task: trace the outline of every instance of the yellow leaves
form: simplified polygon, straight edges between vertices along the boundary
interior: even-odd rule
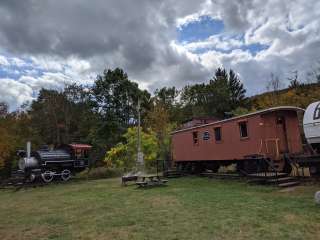
[[[105,162],[107,167],[113,167],[115,166],[119,167],[123,167],[126,161],[127,149],[125,145],[121,143],[119,143],[108,151],[107,152],[104,161]]]
[[[104,161],[108,167],[131,167],[135,164],[137,157],[137,128],[135,127],[133,128],[128,128],[127,132],[122,136],[126,139],[125,143],[119,143],[109,150],[106,154]],[[149,129],[148,132],[141,131],[141,149],[144,154],[144,158],[146,165],[151,165],[156,159],[159,152],[159,148],[156,137],[154,132]]]

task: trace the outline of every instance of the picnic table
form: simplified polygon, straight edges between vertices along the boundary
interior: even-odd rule
[[[142,175],[141,177],[140,175],[136,183],[139,187],[159,186],[161,186],[167,183],[169,181],[167,180],[162,178],[161,176],[157,175]]]
[[[134,181],[135,183],[138,179],[138,175],[130,175],[126,176],[122,176],[121,181],[122,179],[122,184],[123,186],[127,186],[127,182]]]

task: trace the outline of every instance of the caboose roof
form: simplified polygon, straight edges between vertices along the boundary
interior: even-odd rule
[[[274,107],[258,111],[251,113],[230,118],[214,122],[206,124],[204,124],[192,127],[174,131],[170,134],[175,134],[177,133],[191,130],[196,129],[207,126],[215,125],[231,121],[237,120],[243,118],[250,117],[256,115],[260,115],[265,114],[270,112],[283,111],[296,111],[296,112],[300,111],[304,111],[304,109],[298,107],[290,106],[281,106],[277,107]]]

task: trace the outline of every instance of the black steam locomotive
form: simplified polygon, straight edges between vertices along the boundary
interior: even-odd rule
[[[21,150],[17,152],[20,157],[18,164],[21,173],[22,172],[25,178],[28,182],[32,182],[40,178],[43,182],[47,183],[51,182],[55,178],[59,177],[64,181],[68,181],[74,173],[79,172],[85,169],[89,164],[89,153],[92,146],[85,144],[70,144],[62,146],[57,149],[52,150],[47,147],[44,147],[36,151],[31,151],[31,145],[28,141],[27,147],[27,151]]]

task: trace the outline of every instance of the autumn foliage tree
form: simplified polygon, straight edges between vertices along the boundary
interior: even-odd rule
[[[0,117],[0,176],[9,176],[12,168],[16,162],[17,159],[16,154],[16,150],[24,147],[26,141],[30,139],[29,136],[34,136],[33,131],[30,125],[30,120],[29,116],[24,111],[17,111],[9,113],[8,111],[2,111]],[[7,104],[0,103],[2,106]]]

